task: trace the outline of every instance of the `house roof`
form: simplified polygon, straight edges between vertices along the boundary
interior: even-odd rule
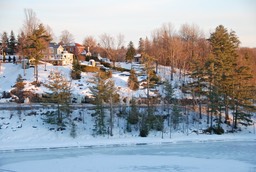
[[[78,43],[76,43],[74,44],[78,47],[84,47],[84,46]]]
[[[78,43],[69,43],[71,44],[67,44],[66,46],[73,47],[84,47],[84,46]]]
[[[142,57],[141,54],[137,54],[133,57],[138,58]]]
[[[62,45],[60,45],[56,43],[51,43],[50,42],[49,47],[56,48],[56,49],[60,47]]]

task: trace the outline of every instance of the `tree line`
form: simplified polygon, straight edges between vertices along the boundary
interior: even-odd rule
[[[200,27],[194,24],[183,24],[177,29],[172,23],[165,23],[159,28],[152,31],[152,34],[144,38],[139,38],[137,48],[131,40],[126,47],[125,42],[125,37],[121,34],[114,36],[106,33],[100,34],[98,40],[94,37],[90,35],[86,36],[82,44],[85,46],[85,49],[90,51],[93,56],[97,56],[99,54],[103,57],[107,57],[115,64],[116,61],[131,61],[136,53],[151,55],[155,60],[156,63],[163,65],[172,67],[171,76],[173,80],[173,74],[177,68],[180,72],[181,78],[183,71],[187,71],[191,70],[191,61],[195,58],[200,58],[204,63],[212,51],[212,49],[208,39],[204,34]],[[49,26],[42,24],[32,9],[25,9],[25,19],[21,30],[16,39],[12,30],[9,38],[7,32],[2,32],[1,45],[1,52],[4,56],[7,53],[11,55],[15,53],[24,56],[37,59],[43,57],[33,57],[37,54],[42,54],[47,47],[50,41],[57,41],[52,30]],[[237,47],[238,61],[241,64],[248,65],[253,70],[253,74],[256,75],[256,48]],[[74,36],[67,30],[63,30],[59,38],[58,44],[65,45],[75,41]],[[32,53],[35,49],[32,44],[33,40],[31,36],[28,38],[34,31],[39,29],[39,25],[41,28],[41,35],[37,35],[40,39],[41,49],[35,50],[40,53]],[[251,82],[256,83],[255,77]],[[47,34],[48,38],[45,37]]]

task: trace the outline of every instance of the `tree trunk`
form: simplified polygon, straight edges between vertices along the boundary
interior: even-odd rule
[[[235,105],[235,111],[234,124],[234,128],[237,129],[237,125],[238,111],[238,105]]]
[[[202,119],[202,104],[200,98],[199,99],[199,119]]]
[[[221,105],[219,105],[219,110],[218,123],[218,128],[220,128],[221,122],[221,117],[222,119],[221,114]]]
[[[208,99],[207,106],[207,124],[209,124],[209,120],[210,116],[209,111],[209,101]]]
[[[35,64],[35,72],[33,73],[35,73],[36,85],[38,82],[38,64]]]
[[[57,109],[58,122],[59,127],[62,123],[62,120],[60,110],[60,104],[58,102],[57,106],[58,110]]]
[[[227,96],[226,94],[224,100],[225,98],[225,123],[228,123],[229,119],[229,113],[228,100]]]
[[[211,109],[210,116],[210,134],[212,134],[213,126],[213,113]]]
[[[112,95],[110,98],[110,136],[113,136],[113,104]]]

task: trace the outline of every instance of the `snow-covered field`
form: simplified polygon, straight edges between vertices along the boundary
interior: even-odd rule
[[[96,172],[100,171],[109,172],[128,172],[132,171],[139,172],[143,171],[147,172],[151,171],[164,172],[170,171],[175,172],[217,172],[215,171],[224,172],[230,171],[235,172],[256,172],[256,139],[249,141],[210,141],[194,142],[190,141],[186,142],[170,143],[166,143],[150,145],[116,146],[118,145],[97,147],[73,148],[46,150],[21,151],[7,152],[1,152],[0,165],[0,171],[7,172],[46,172]]]

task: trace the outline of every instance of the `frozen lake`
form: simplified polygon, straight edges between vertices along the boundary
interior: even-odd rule
[[[171,171],[178,172],[206,172],[224,171],[241,172],[256,172],[256,141],[210,141],[208,142],[186,142],[170,143],[155,145],[120,146],[95,147],[79,148],[55,149],[23,151],[16,151],[0,152],[0,172],[132,172],[148,172],[152,171],[163,172]]]

